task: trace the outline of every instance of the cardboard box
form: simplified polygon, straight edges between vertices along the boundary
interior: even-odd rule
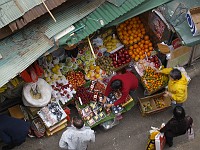
[[[193,37],[194,36],[200,35],[200,7],[195,7],[197,8],[193,8],[189,9],[186,15],[188,24],[192,33]]]
[[[171,59],[168,60],[167,65],[168,69],[170,67],[174,67],[178,65],[178,66],[182,66],[186,65],[189,61],[191,56],[192,48],[190,47],[184,46],[180,46],[182,47],[178,47],[177,49],[172,50],[170,54],[171,54]]]
[[[165,97],[163,96],[164,92],[156,94],[155,95],[149,96],[143,98],[139,98],[139,101],[140,109],[143,115],[146,115],[154,113],[159,112],[166,109],[167,108],[171,106],[171,99],[169,97]],[[157,107],[156,103],[155,102],[155,98],[160,98],[158,97],[162,97],[163,100],[165,105],[162,107]],[[146,111],[144,109],[143,105],[145,104],[149,103],[150,103],[150,104],[152,108],[152,110]]]

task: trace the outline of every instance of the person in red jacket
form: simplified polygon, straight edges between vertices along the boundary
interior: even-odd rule
[[[106,98],[112,91],[115,91],[120,90],[122,94],[121,98],[115,101],[114,104],[108,104],[107,107],[110,108],[110,107],[119,105],[125,102],[128,95],[131,90],[136,90],[138,87],[138,80],[136,76],[131,72],[127,72],[123,74],[118,74],[112,77],[108,84],[106,88],[105,94]]]

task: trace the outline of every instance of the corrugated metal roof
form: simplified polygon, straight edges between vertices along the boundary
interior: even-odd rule
[[[81,26],[83,24],[85,25],[85,29],[81,32],[78,34],[76,34],[76,37],[78,40],[79,41],[83,39],[87,36],[91,34],[109,23],[119,17],[132,9],[145,1],[146,0],[127,0],[119,7],[116,6],[108,2],[103,3],[103,4],[94,11],[91,13],[86,17],[82,19],[75,24],[73,25],[77,26]],[[101,21],[102,19],[104,24],[101,24]],[[68,35],[66,35],[64,38],[68,37]],[[67,44],[71,44],[70,42]]]
[[[36,6],[30,10],[26,12],[23,16],[13,21],[9,24],[9,26],[12,31],[12,32],[16,30],[20,29],[33,20],[41,16],[47,12],[47,10],[44,5],[39,5],[37,6]],[[51,10],[57,7],[63,3],[67,1],[68,0],[47,0],[49,1],[45,1],[45,3],[48,9]],[[49,16],[50,18],[50,15]]]
[[[48,30],[45,33],[48,38],[50,38],[57,34],[58,33],[62,31],[68,27],[86,16],[93,11],[103,3],[106,1],[104,0],[94,0],[88,3],[85,1],[80,2],[78,5],[73,6],[69,8],[65,11],[63,11],[57,14],[54,14],[54,18],[55,17],[57,21],[55,24],[51,18],[43,23],[45,26],[48,26]]]
[[[117,6],[121,6],[126,0],[106,0],[111,3],[112,3]]]
[[[43,54],[55,45],[53,42],[49,40],[50,38],[66,28],[79,20],[90,13],[97,7],[102,4],[106,0],[96,0],[89,3],[84,2],[79,4],[79,7],[72,7],[79,10],[72,11],[72,9],[66,10],[58,15],[56,15],[57,23],[54,23],[50,17],[46,20],[33,26],[28,27],[21,30],[17,33],[12,36],[5,39],[0,42],[0,52],[4,58],[0,60],[0,72],[1,76],[0,81],[0,87],[7,83],[10,79],[14,78],[17,74],[24,70]]]
[[[30,65],[44,53],[53,46],[53,42],[48,39],[41,31],[43,30],[44,31],[45,29],[40,28],[36,26],[31,28],[33,29],[32,30],[28,29],[28,30],[21,31],[14,35],[0,42],[0,52],[3,57],[0,61],[0,72],[1,76],[0,81],[0,87],[7,83],[9,80],[13,78],[18,74],[25,69]]]
[[[36,6],[41,4],[43,2],[40,0],[9,0],[1,0],[0,5],[0,28],[1,28],[7,25],[13,21],[19,18],[25,14],[28,11]]]

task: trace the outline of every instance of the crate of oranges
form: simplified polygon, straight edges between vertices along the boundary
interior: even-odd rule
[[[137,62],[139,60],[141,60],[145,58],[146,57],[152,56],[151,55],[152,50],[153,52],[153,45],[148,35],[145,35],[143,39],[139,42],[133,45],[129,46],[129,51],[128,49],[129,54],[133,60]]]
[[[160,73],[157,73],[154,69],[150,67],[147,67],[146,66],[145,71],[142,77],[141,78],[141,82],[144,87],[146,90],[146,94],[149,95],[150,95],[162,89],[167,85],[168,81],[168,76],[164,74]]]
[[[132,45],[136,43],[137,43],[142,40],[145,34],[145,29],[143,24],[139,17],[137,16],[138,17],[134,17],[129,19],[122,23],[118,26],[117,27],[117,33],[119,38],[124,45]]]

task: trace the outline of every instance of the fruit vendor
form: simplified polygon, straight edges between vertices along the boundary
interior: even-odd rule
[[[122,96],[112,104],[108,104],[107,107],[109,108],[113,106],[116,106],[122,104],[126,102],[126,99],[128,95],[131,90],[136,90],[138,87],[138,80],[136,76],[131,72],[127,71],[126,73],[122,74],[118,74],[112,77],[108,84],[106,88],[105,95],[106,96],[107,96],[112,92],[120,90],[122,94]]]
[[[181,73],[181,71],[177,69],[170,68],[166,68],[159,71],[159,72],[170,75],[169,76],[168,89],[167,91],[166,91],[164,96],[169,96],[172,100],[172,107],[174,108],[176,106],[182,106],[183,102],[185,102],[187,98],[187,88],[188,82],[185,75]]]

